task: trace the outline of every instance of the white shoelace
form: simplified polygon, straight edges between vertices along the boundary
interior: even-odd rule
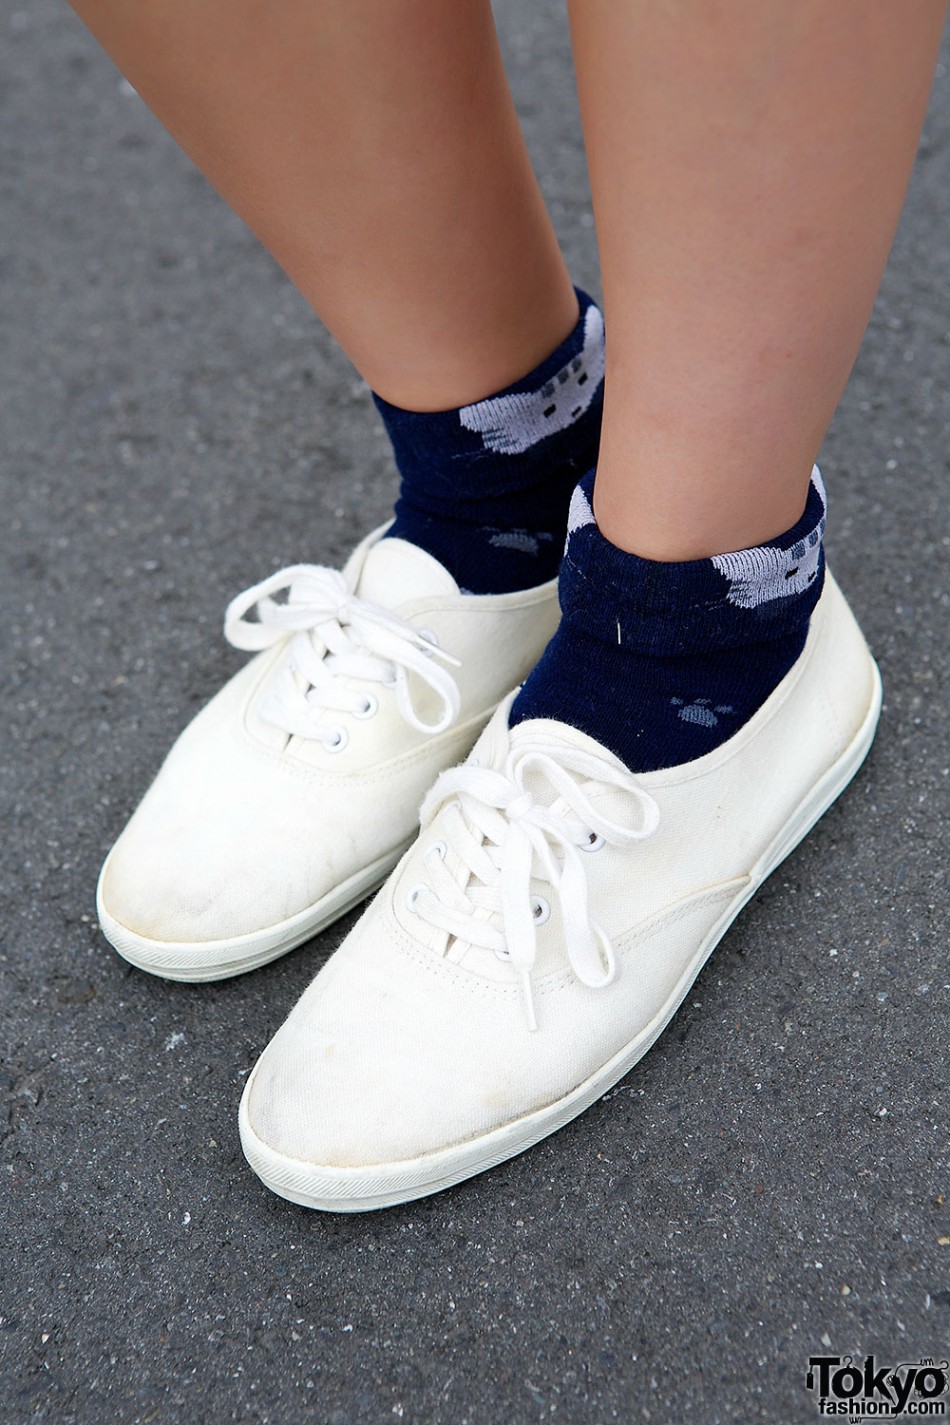
[[[548,882],[559,901],[567,956],[577,978],[590,988],[603,988],[617,977],[615,950],[603,928],[590,915],[584,855],[608,844],[621,847],[651,836],[660,823],[657,802],[628,773],[586,751],[525,743],[509,751],[503,773],[469,764],[443,772],[421,807],[421,823],[425,829],[443,807],[444,840],[430,847],[425,860],[430,882],[410,891],[409,907],[426,922],[465,942],[482,947],[511,962],[520,977],[529,1029],[537,1029],[531,978],[536,956],[536,927],[548,917],[550,906],[531,892],[531,878]],[[640,824],[634,829],[604,816],[580,782],[604,783],[623,792],[637,808]],[[528,773],[542,776],[565,809],[560,814],[538,801],[524,783]],[[467,885],[460,886],[443,863],[449,845],[468,871]]]
[[[352,593],[340,572],[320,566],[298,565],[283,569],[232,599],[225,613],[225,636],[232,645],[246,651],[261,651],[295,631],[288,659],[273,689],[261,704],[261,715],[292,735],[321,740],[330,751],[340,748],[346,741],[345,729],[318,727],[315,716],[328,707],[361,718],[372,716],[379,704],[374,696],[340,683],[346,677],[395,689],[399,709],[406,722],[422,733],[435,734],[447,729],[458,717],[460,698],[454,678],[436,659],[459,667],[459,661],[436,645],[433,636]],[[434,722],[424,722],[414,707],[407,677],[411,671],[439,697],[442,711]],[[273,596],[286,590],[286,600],[278,603]],[[247,618],[256,609],[256,621]]]

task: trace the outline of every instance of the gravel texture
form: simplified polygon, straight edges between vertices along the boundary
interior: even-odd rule
[[[867,769],[735,925],[659,1046],[582,1120],[494,1173],[424,1203],[349,1220],[305,1212],[268,1195],[242,1162],[235,1113],[247,1069],[353,917],[269,969],[214,987],[170,985],[127,969],[97,933],[93,897],[98,866],[177,731],[240,661],[218,634],[227,598],[284,562],[334,562],[389,509],[395,477],[366,390],[277,268],[198,176],[59,0],[34,0],[29,9],[0,8],[0,319],[5,642],[0,1077],[0,1421],[93,1425],[409,1422],[800,1422],[819,1418],[804,1381],[809,1354],[876,1352],[881,1363],[946,1356],[950,1347],[950,1162],[948,1158],[948,599],[947,439],[950,421],[950,82],[941,71],[907,210],[871,329],[823,457],[833,505],[829,553],[883,667],[887,709]],[[596,287],[596,253],[563,17],[525,0],[504,0],[497,8],[520,110],[576,281]]]

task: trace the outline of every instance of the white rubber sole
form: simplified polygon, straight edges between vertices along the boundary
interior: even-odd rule
[[[354,875],[312,905],[284,921],[241,937],[205,942],[160,942],[139,935],[115,919],[105,906],[102,891],[109,860],[104,865],[97,890],[97,912],[103,934],[122,958],[145,972],[173,981],[200,983],[231,978],[269,963],[321,932],[380,886],[414,840],[414,836]]]
[[[799,843],[850,782],[870,750],[880,713],[882,697],[880,674],[873,663],[872,698],[861,728],[840,758],[808,793],[780,834],[760,858],[742,889],[701,943],[661,1011],[622,1050],[567,1096],[478,1138],[415,1159],[352,1169],[328,1167],[297,1160],[275,1151],[257,1136],[250,1124],[248,1106],[257,1069],[247,1079],[238,1117],[242,1147],[251,1168],[274,1193],[294,1203],[323,1211],[358,1212],[388,1207],[427,1196],[456,1184],[522,1152],[566,1124],[600,1098],[643,1057],[670,1022],[713,950],[754,893]]]

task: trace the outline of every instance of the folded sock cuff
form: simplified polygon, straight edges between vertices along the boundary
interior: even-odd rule
[[[424,471],[426,507],[433,511],[442,503],[448,516],[462,503],[503,495],[523,488],[535,459],[547,454],[543,443],[573,425],[590,425],[591,441],[585,446],[582,438],[574,442],[583,447],[583,464],[579,456],[575,472],[579,476],[596,455],[603,396],[604,352],[603,316],[591,296],[576,288],[580,317],[566,340],[539,366],[498,393],[473,404],[440,412],[424,413],[407,411],[373,395],[392,443],[397,467],[405,482],[419,481],[419,471]],[[526,471],[525,453],[533,452]]]
[[[656,657],[738,647],[785,638],[799,632],[819,600],[824,578],[824,559],[821,541],[825,525],[825,491],[816,467],[813,473],[805,509],[799,521],[782,536],[759,546],[706,559],[679,562],[651,561],[618,549],[600,534],[593,517],[594,470],[585,475],[574,494],[568,525],[568,539],[560,574],[560,597],[564,619],[598,641]]]

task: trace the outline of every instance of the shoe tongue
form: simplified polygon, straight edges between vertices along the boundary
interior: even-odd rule
[[[418,598],[459,594],[458,585],[442,564],[425,551],[401,538],[381,538],[370,550],[365,559],[355,591],[360,598],[391,610]]]

